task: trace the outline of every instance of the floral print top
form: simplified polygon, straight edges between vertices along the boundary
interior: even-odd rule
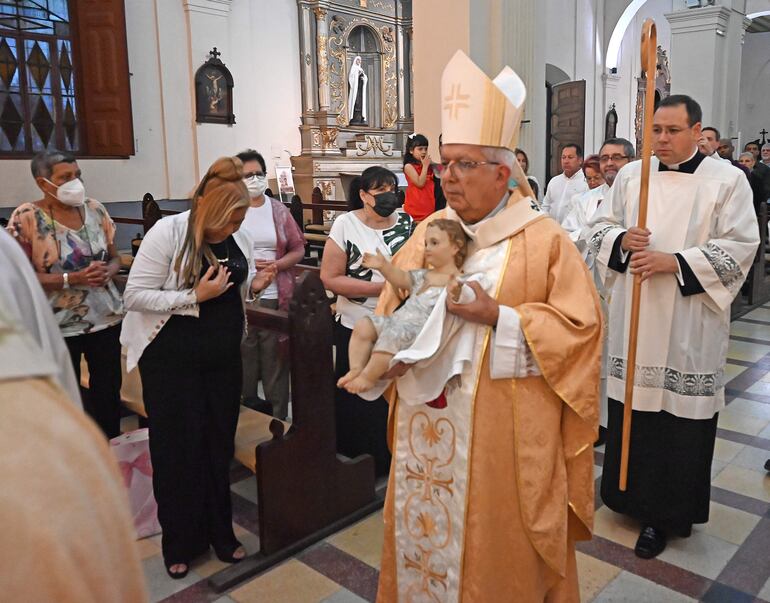
[[[103,205],[96,200],[87,199],[83,208],[84,224],[78,229],[72,229],[57,222],[41,208],[31,203],[26,203],[15,209],[9,221],[8,230],[21,245],[36,271],[40,273],[55,273],[74,272],[87,268],[92,259],[107,249],[114,239],[115,226]],[[123,315],[122,299],[114,283],[110,282],[104,287],[79,286],[46,292],[63,337],[70,337],[96,332],[120,323]]]

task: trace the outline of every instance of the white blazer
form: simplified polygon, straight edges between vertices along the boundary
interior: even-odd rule
[[[157,335],[172,315],[199,316],[199,309],[194,290],[181,284],[174,268],[175,261],[183,246],[187,231],[190,212],[185,212],[164,218],[157,222],[144,238],[131,268],[124,294],[124,305],[127,312],[123,321],[120,340],[127,353],[127,372],[135,368],[144,350]],[[249,273],[241,287],[242,297],[245,298],[256,272],[252,241],[244,230],[234,232],[233,237],[248,262]]]

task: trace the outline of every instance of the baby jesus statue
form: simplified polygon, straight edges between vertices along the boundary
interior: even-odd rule
[[[467,254],[468,238],[459,223],[446,219],[436,219],[429,224],[425,237],[425,260],[432,268],[406,272],[397,268],[377,250],[377,255],[365,254],[362,261],[365,267],[378,270],[395,289],[409,291],[410,295],[402,306],[389,316],[366,317],[359,320],[354,327],[349,346],[350,371],[338,380],[337,386],[357,395],[370,390],[389,369],[391,361],[397,353],[410,347],[421,332],[437,301],[445,288],[457,302],[462,288],[457,279]]]

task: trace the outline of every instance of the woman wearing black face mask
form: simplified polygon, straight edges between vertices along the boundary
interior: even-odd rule
[[[335,330],[336,362],[335,373],[337,379],[348,371],[348,345],[354,324],[362,317],[373,314],[384,280],[380,273],[360,266],[363,254],[379,251],[389,259],[402,246],[411,232],[412,220],[408,214],[397,211],[396,176],[385,168],[373,166],[352,181],[348,197],[349,211],[335,220],[325,246],[321,268],[321,277],[326,288],[337,294]],[[390,459],[386,441],[388,404],[382,398],[374,402],[367,402],[342,390],[337,390],[336,401],[337,443],[339,452],[351,458],[364,453],[374,455],[377,475],[387,475]]]

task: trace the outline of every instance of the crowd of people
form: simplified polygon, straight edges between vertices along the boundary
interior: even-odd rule
[[[731,303],[747,275],[760,241],[755,211],[770,197],[770,145],[748,144],[736,162],[732,143],[713,128],[701,128],[701,107],[690,97],[675,95],[663,100],[655,113],[650,214],[647,229],[636,228],[640,171],[634,146],[623,138],[609,138],[588,158],[579,144],[563,145],[560,173],[548,183],[539,209],[540,184],[529,174],[528,154],[514,146],[517,119],[499,120],[498,131],[479,131],[444,116],[439,163],[431,161],[428,138],[418,133],[408,139],[404,153],[405,203],[399,208],[397,175],[381,166],[368,167],[349,187],[349,211],[334,219],[322,256],[320,279],[335,297],[335,375],[343,386],[360,373],[369,353],[398,351],[374,346],[384,323],[377,315],[394,311],[412,288],[414,297],[447,285],[462,273],[482,275],[463,304],[452,295],[440,307],[471,326],[468,358],[448,357],[454,371],[439,399],[418,406],[401,404],[390,414],[387,398],[361,399],[359,388],[338,387],[335,404],[338,451],[345,456],[374,455],[376,475],[392,474],[385,512],[386,541],[380,583],[382,601],[398,600],[403,561],[432,534],[415,535],[412,516],[394,511],[413,492],[410,480],[433,480],[437,505],[421,511],[437,532],[452,524],[465,535],[460,549],[474,552],[452,571],[466,580],[443,586],[490,600],[496,589],[570,599],[577,587],[574,541],[589,534],[593,507],[590,444],[607,443],[601,493],[606,505],[641,522],[636,555],[657,557],[670,537],[689,536],[693,524],[708,521],[710,473],[718,412],[724,405],[723,373]],[[266,164],[260,152],[249,150],[215,161],[195,189],[189,211],[164,218],[145,234],[121,294],[113,281],[120,267],[113,222],[103,205],[86,195],[76,157],[60,151],[41,152],[31,162],[32,175],[43,197],[15,208],[6,233],[0,238],[2,253],[28,259],[10,299],[28,293],[27,307],[49,306],[31,323],[23,310],[0,302],[0,332],[16,330],[32,354],[41,349],[41,371],[78,404],[81,362],[88,366],[89,387],[83,406],[108,439],[120,435],[121,374],[139,368],[150,431],[150,452],[166,570],[172,579],[184,578],[193,560],[212,547],[219,560],[235,563],[247,554],[233,532],[229,477],[240,404],[266,409],[258,394],[260,381],[269,412],[281,420],[289,417],[289,367],[285,341],[274,333],[246,328],[244,303],[286,311],[294,287],[294,266],[305,257],[304,235],[283,203],[267,196]],[[629,489],[618,489],[628,330],[626,307],[636,274],[646,283],[637,365]],[[428,475],[410,426],[416,421],[439,444],[450,424],[455,439],[441,474]],[[516,113],[524,100],[509,92],[520,86],[511,71],[500,74],[511,81],[496,106]],[[447,68],[470,82],[477,76],[467,57],[455,58]],[[400,378],[410,367],[379,363],[376,377]],[[453,354],[451,336],[437,343],[436,355]],[[444,565],[451,569],[458,552],[442,551]],[[441,505],[447,513],[441,521],[427,517]],[[441,264],[438,278],[422,269]],[[469,111],[489,110],[471,99]],[[389,415],[395,436],[387,441]]]

